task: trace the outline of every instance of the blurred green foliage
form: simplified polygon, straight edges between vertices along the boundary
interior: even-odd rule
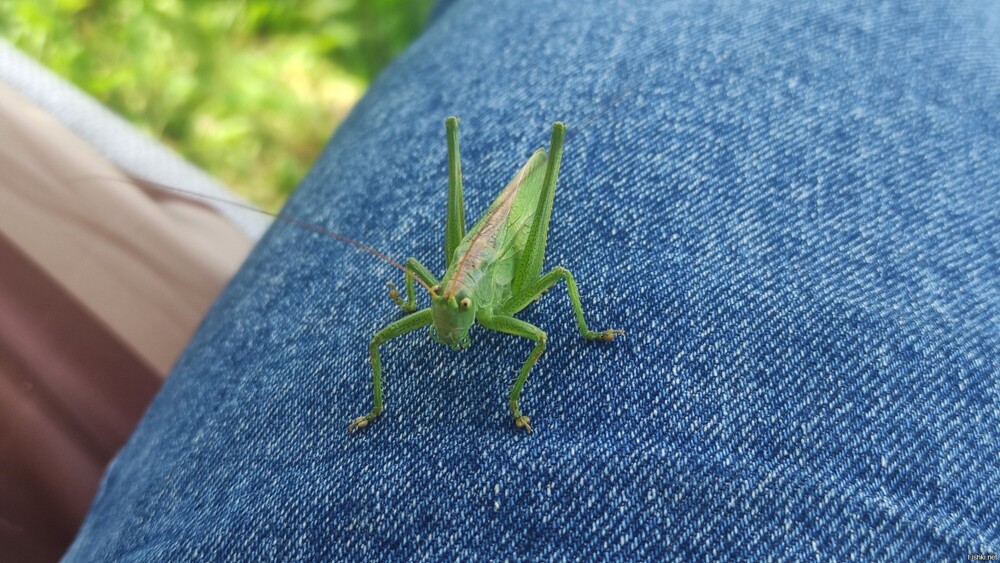
[[[298,183],[332,131],[376,74],[420,32],[434,0],[11,0],[0,0],[0,35],[134,123],[160,139],[263,208],[276,209]]]

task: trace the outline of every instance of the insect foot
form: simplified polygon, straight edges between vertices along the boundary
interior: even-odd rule
[[[407,303],[401,298],[397,289],[393,282],[390,281],[385,284],[389,289],[389,297],[406,313],[413,313],[416,309],[416,304]]]
[[[366,428],[372,420],[373,420],[379,415],[370,413],[369,414],[355,418],[348,426],[348,431],[353,432],[356,430]]]
[[[609,329],[602,332],[600,337],[604,341],[611,341],[615,339],[616,335],[624,336],[624,331],[619,329]]]
[[[524,414],[519,416],[515,417],[515,425],[516,427],[525,429],[528,433],[532,433],[532,429],[530,425],[530,418]]]
[[[607,342],[613,341],[617,335],[624,336],[624,331],[617,329],[609,329],[599,332],[589,331],[584,334],[585,338],[592,340],[599,340]]]

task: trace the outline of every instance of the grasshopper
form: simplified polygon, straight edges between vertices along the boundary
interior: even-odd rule
[[[624,333],[620,330],[591,331],[586,323],[577,286],[569,270],[559,266],[541,276],[545,249],[566,128],[561,122],[554,123],[548,156],[542,147],[530,157],[470,231],[466,233],[458,133],[459,119],[450,116],[446,121],[448,151],[449,185],[444,246],[447,271],[440,280],[412,256],[403,266],[376,249],[342,234],[287,214],[266,212],[248,205],[145,180],[149,184],[164,190],[245,209],[348,243],[404,272],[407,299],[403,300],[391,282],[389,296],[408,315],[374,334],[369,347],[372,375],[374,406],[370,412],[353,420],[348,426],[351,431],[366,427],[384,411],[379,346],[399,336],[429,325],[433,339],[456,350],[465,349],[470,343],[469,332],[475,322],[489,329],[533,340],[535,345],[510,389],[508,401],[516,426],[531,433],[530,419],[519,410],[519,399],[530,372],[547,346],[547,334],[538,327],[514,317],[558,282],[565,280],[579,330],[585,339],[609,341]],[[431,307],[417,311],[414,282],[424,287],[431,296]],[[96,176],[76,178],[81,182],[119,179]]]
[[[477,322],[485,328],[532,340],[535,345],[522,367],[510,390],[508,402],[516,427],[531,432],[530,418],[521,412],[519,402],[522,390],[533,367],[546,348],[547,334],[541,328],[514,317],[558,282],[565,280],[580,333],[585,339],[610,341],[624,332],[616,329],[591,331],[586,323],[577,286],[570,271],[558,265],[542,276],[543,261],[566,128],[561,122],[554,123],[548,156],[543,148],[539,148],[513,177],[470,231],[466,233],[457,117],[446,119],[449,180],[444,248],[447,271],[440,280],[415,258],[406,260],[405,281],[407,299],[403,300],[391,281],[389,296],[407,315],[383,328],[374,335],[369,346],[371,364],[374,406],[370,412],[353,420],[348,427],[352,431],[366,427],[383,412],[382,368],[379,347],[394,338],[427,326],[436,341],[459,351],[469,346],[469,330]],[[430,292],[431,306],[417,311],[414,279]]]

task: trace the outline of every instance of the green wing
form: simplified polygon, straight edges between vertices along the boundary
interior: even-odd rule
[[[531,167],[530,172],[524,177],[507,219],[501,242],[498,245],[497,255],[487,274],[492,278],[492,302],[500,304],[506,301],[511,295],[513,279],[518,258],[525,249],[533,220],[540,208],[539,203],[543,185],[547,162],[547,157],[544,149],[538,149],[523,168]]]
[[[501,303],[510,297],[515,260],[526,244],[532,219],[537,212],[547,163],[547,157],[544,149],[538,149],[516,174],[458,246],[450,267],[442,281],[448,295],[453,295],[462,287],[474,291],[480,307]]]

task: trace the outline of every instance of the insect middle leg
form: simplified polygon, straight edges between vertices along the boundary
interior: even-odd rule
[[[616,329],[608,329],[601,331],[593,331],[589,329],[584,316],[580,296],[574,279],[570,271],[564,267],[558,266],[527,287],[521,294],[514,297],[501,309],[503,313],[512,315],[523,309],[537,299],[546,291],[561,280],[566,280],[569,296],[581,335],[586,339],[595,340],[611,341],[618,335],[623,335],[624,331]]]
[[[519,406],[520,395],[531,370],[545,349],[547,341],[547,334],[539,328],[522,320],[509,316],[492,316],[494,317],[480,319],[480,323],[487,328],[501,332],[530,339],[537,343],[524,363],[518,375],[511,388],[509,396],[509,407],[514,417],[515,425],[519,428],[524,428],[527,432],[531,433],[530,418],[521,412]]]
[[[370,412],[353,420],[347,428],[351,431],[365,427],[373,420],[381,414],[384,408],[381,376],[382,368],[378,346],[396,337],[431,324],[432,320],[430,307],[391,323],[374,335],[369,347],[371,364],[373,372],[372,378],[374,407]]]
[[[397,289],[391,281],[387,283],[390,298],[406,313],[413,313],[416,309],[416,299],[414,287],[414,274],[429,287],[433,287],[440,283],[433,274],[415,258],[411,257],[406,262],[406,269],[408,270],[405,280],[405,285],[407,297],[405,301],[400,297]]]

